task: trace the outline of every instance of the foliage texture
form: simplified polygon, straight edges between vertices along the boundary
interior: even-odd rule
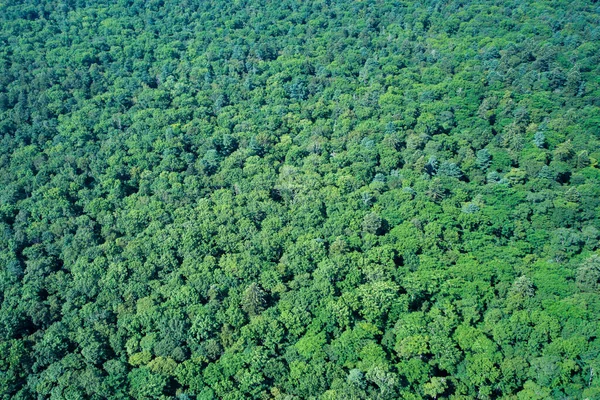
[[[468,399],[600,399],[600,9],[596,1],[536,1],[225,0],[9,1],[0,2],[0,399]]]

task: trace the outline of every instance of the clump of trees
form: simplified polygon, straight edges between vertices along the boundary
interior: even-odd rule
[[[0,18],[0,399],[241,399],[600,398],[600,202],[599,13],[593,1],[471,2],[282,1],[261,5],[250,2],[202,1],[55,2],[26,0],[1,4]]]

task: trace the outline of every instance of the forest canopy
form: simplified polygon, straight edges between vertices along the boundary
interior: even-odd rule
[[[183,0],[59,1],[11,0],[0,2],[0,399],[324,399],[599,399],[600,389],[600,4],[589,0],[516,1]]]

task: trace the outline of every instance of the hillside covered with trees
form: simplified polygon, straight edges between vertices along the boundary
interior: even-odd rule
[[[600,4],[590,0],[483,1],[218,0],[1,1],[0,5],[0,399],[230,399],[600,399]]]

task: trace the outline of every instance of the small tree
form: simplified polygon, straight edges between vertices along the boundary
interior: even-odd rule
[[[577,269],[576,278],[576,282],[578,287],[583,291],[596,292],[600,292],[600,256],[594,255],[588,259]]]
[[[437,175],[451,177],[459,179],[462,178],[463,174],[459,167],[454,163],[446,161],[445,161],[440,164],[440,165],[437,171]]]
[[[478,151],[476,160],[478,167],[484,171],[485,171],[490,167],[491,163],[491,155],[488,150],[484,148]]]
[[[264,301],[265,294],[263,290],[256,283],[252,283],[244,292],[243,300],[241,305],[243,310],[250,316],[255,316],[264,310],[265,306],[265,299]]]
[[[546,144],[546,139],[544,133],[540,131],[539,131],[534,134],[533,142],[536,147],[540,148],[544,148]]]
[[[374,213],[368,213],[364,218],[362,224],[362,228],[365,233],[376,234],[380,229],[382,224],[382,220],[380,216]]]

